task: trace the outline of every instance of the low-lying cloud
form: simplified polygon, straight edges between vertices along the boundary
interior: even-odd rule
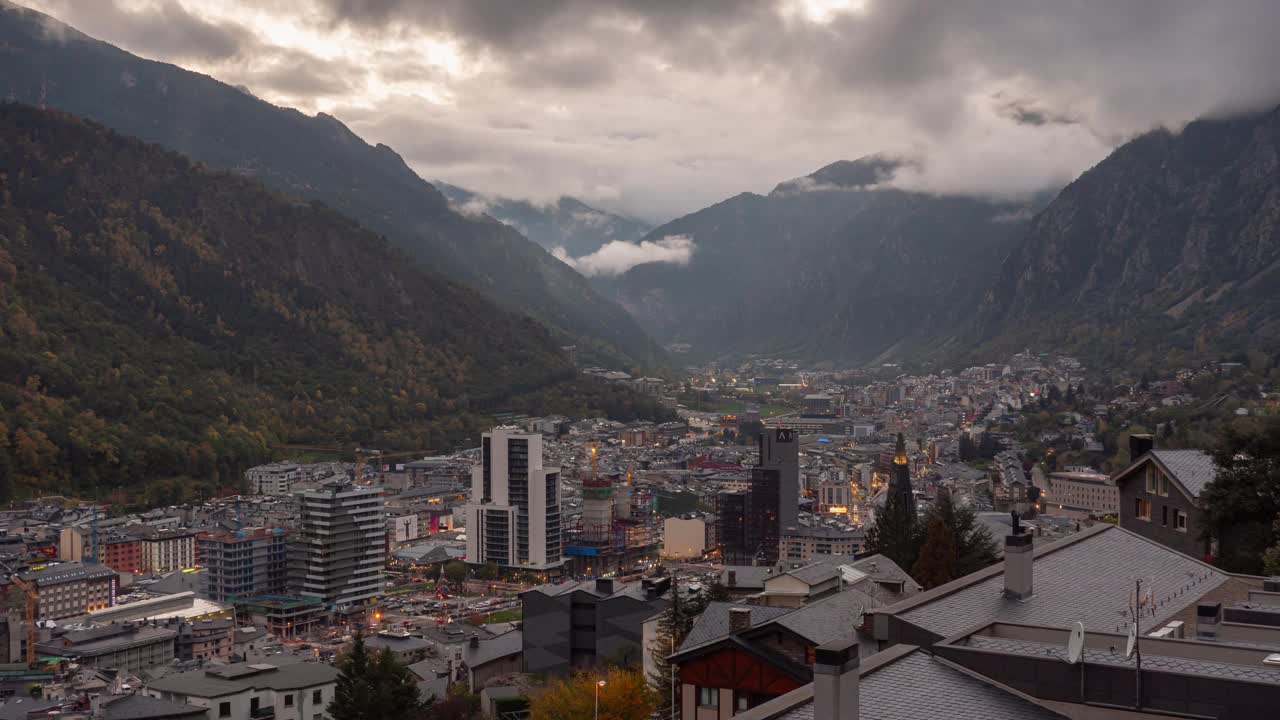
[[[577,258],[570,257],[563,248],[555,248],[551,254],[586,276],[614,276],[622,274],[634,267],[649,263],[665,263],[684,266],[689,263],[696,248],[691,237],[684,235],[671,235],[655,241],[646,240],[637,242],[611,241],[594,252]]]

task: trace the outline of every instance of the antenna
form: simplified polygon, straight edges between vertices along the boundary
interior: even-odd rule
[[[1083,654],[1085,634],[1085,630],[1082,622],[1077,621],[1072,629],[1070,633],[1068,644],[1068,662],[1072,664],[1077,664],[1081,662]]]

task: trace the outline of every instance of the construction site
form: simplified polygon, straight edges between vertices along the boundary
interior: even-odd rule
[[[565,550],[566,570],[573,575],[626,575],[642,569],[644,565],[657,559],[660,547],[662,521],[655,509],[655,498],[650,492],[634,488],[631,471],[603,473],[598,470],[596,449],[592,447],[590,471],[582,474],[582,513],[570,521],[565,532]]]

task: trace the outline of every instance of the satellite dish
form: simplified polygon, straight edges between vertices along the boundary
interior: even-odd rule
[[[1136,619],[1131,625],[1128,634],[1128,638],[1125,657],[1129,658],[1133,657],[1137,643],[1137,622]]]
[[[1082,622],[1077,621],[1072,629],[1070,633],[1068,644],[1068,662],[1072,664],[1076,664],[1080,662],[1082,658],[1084,646],[1084,636],[1085,630]]]

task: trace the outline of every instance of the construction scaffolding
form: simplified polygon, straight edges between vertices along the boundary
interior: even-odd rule
[[[631,487],[630,472],[599,475],[594,471],[582,478],[583,512],[566,527],[565,554],[569,572],[575,575],[604,575],[609,573],[626,574],[657,558],[661,539],[661,520],[654,508],[654,497],[648,492]]]

